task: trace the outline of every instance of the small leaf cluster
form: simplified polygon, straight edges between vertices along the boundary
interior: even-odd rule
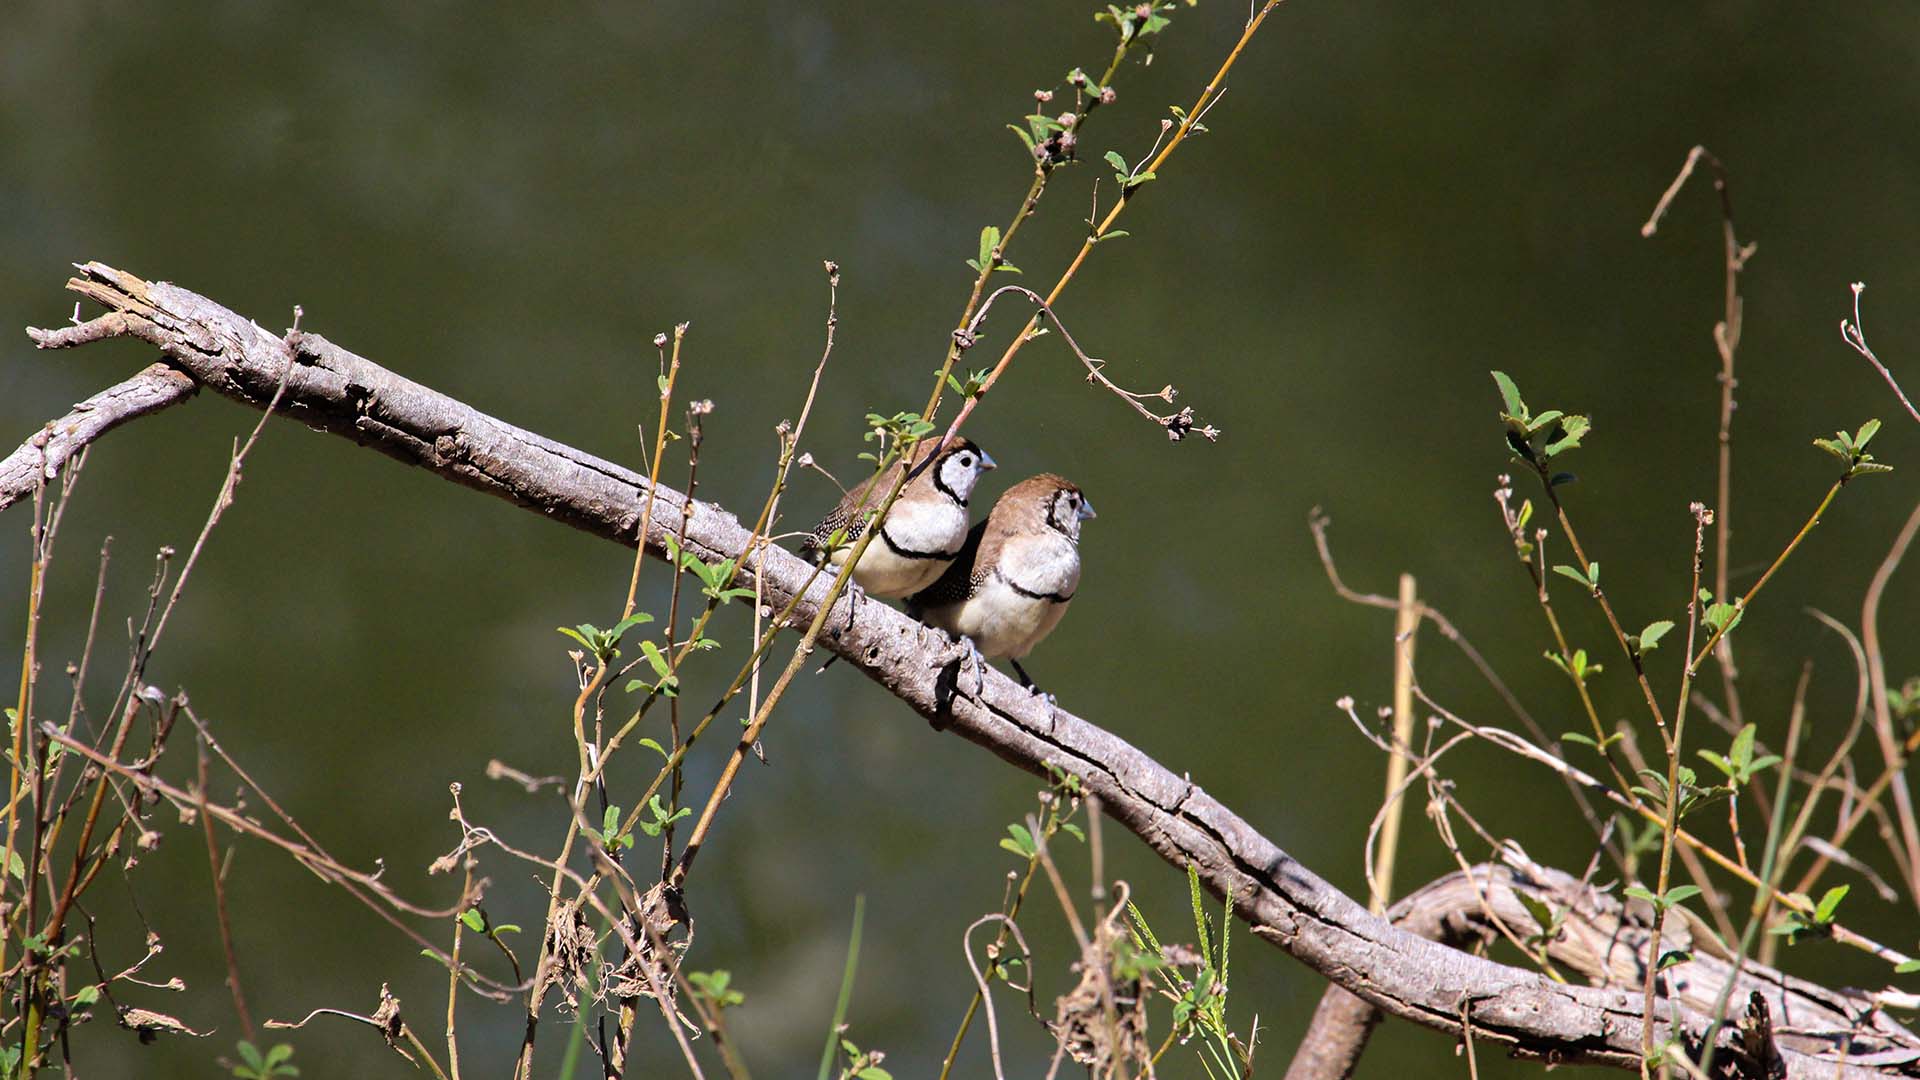
[[[1698,599],[1704,607],[1701,614],[1701,621],[1710,633],[1730,633],[1744,615],[1744,604],[1741,598],[1735,598],[1733,602],[1716,601],[1711,590],[1702,588],[1698,594]]]
[[[1754,748],[1756,725],[1746,724],[1734,738],[1726,755],[1703,749],[1696,751],[1697,755],[1723,774],[1729,791],[1736,791],[1758,774],[1783,760],[1780,756],[1769,754],[1754,758]]]
[[[1493,371],[1492,375],[1502,397],[1503,407],[1500,417],[1506,426],[1505,441],[1508,448],[1516,457],[1546,475],[1549,460],[1566,451],[1580,446],[1582,440],[1591,430],[1591,421],[1586,417],[1552,409],[1535,414],[1530,411],[1513,380],[1503,372]],[[1554,473],[1548,478],[1551,486],[1574,480],[1572,473]]]
[[[1650,623],[1637,634],[1627,635],[1627,640],[1636,660],[1657,648],[1661,639],[1674,629],[1675,623],[1670,620],[1658,620]]]
[[[743,993],[730,987],[731,975],[729,970],[720,969],[710,972],[689,972],[687,976],[688,982],[698,997],[716,1009],[723,1009],[744,1003]]]
[[[653,621],[653,617],[646,613],[636,613],[623,619],[613,627],[603,630],[590,623],[582,623],[574,627],[557,627],[557,631],[580,643],[600,664],[607,664],[620,655],[618,644],[626,631],[634,627]]]
[[[988,368],[969,370],[963,380],[950,372],[945,375],[946,385],[964,399],[973,397],[980,392],[989,373]]]
[[[1841,884],[1828,889],[1817,904],[1812,905],[1814,909],[1811,916],[1796,910],[1788,911],[1782,923],[1769,929],[1770,934],[1788,937],[1788,945],[1796,945],[1805,940],[1831,937],[1838,908],[1850,889],[1849,885]],[[1793,894],[1801,903],[1811,903],[1810,899],[1803,894]]]
[[[1104,160],[1115,170],[1115,179],[1124,192],[1130,191],[1134,188],[1152,181],[1158,177],[1153,170],[1140,171],[1140,166],[1129,167],[1125,158],[1116,151],[1109,150],[1104,156]]]
[[[1660,913],[1664,913],[1701,893],[1701,888],[1694,885],[1684,884],[1671,887],[1663,894],[1656,894],[1640,886],[1629,886],[1623,890],[1623,895],[1628,898],[1641,900],[1651,905]]]
[[[996,271],[1017,274],[1021,273],[1018,267],[1004,261],[1000,254],[1001,232],[997,226],[991,225],[984,227],[980,235],[978,258],[966,260],[966,264],[978,274]]]
[[[731,556],[711,563],[701,559],[697,554],[681,549],[673,538],[669,537],[665,540],[669,556],[682,569],[693,573],[702,583],[702,595],[723,604],[737,598],[754,596],[754,589],[727,586],[735,576],[737,564]],[[694,645],[701,649],[717,648],[719,643],[703,638]]]
[[[1082,781],[1079,776],[1047,763],[1051,787],[1040,795],[1047,812],[1040,823],[1042,840],[1049,840],[1058,833],[1064,832],[1085,843],[1085,832],[1070,820],[1081,806]],[[1028,826],[1017,822],[1007,825],[1008,836],[998,840],[999,847],[1029,862],[1038,858],[1039,844]]]
[[[1182,125],[1187,123],[1187,110],[1179,105],[1175,104],[1169,106],[1170,111],[1175,120]],[[1196,120],[1188,127],[1189,134],[1196,134],[1207,133],[1209,129],[1202,123]]]
[[[300,1075],[300,1069],[289,1061],[295,1052],[291,1044],[280,1043],[263,1052],[249,1041],[242,1040],[235,1046],[242,1063],[232,1066],[232,1075],[240,1080],[272,1080],[283,1077],[296,1077]]]
[[[1154,3],[1145,2],[1126,7],[1108,3],[1106,12],[1095,12],[1094,19],[1098,22],[1106,22],[1116,27],[1121,45],[1131,48],[1145,39],[1161,32],[1172,22],[1167,13],[1177,10],[1178,5],[1171,2]],[[1198,0],[1187,0],[1188,6],[1193,6]]]
[[[886,1054],[878,1050],[863,1050],[843,1036],[840,1040],[840,1048],[847,1055],[848,1063],[839,1074],[839,1080],[892,1080],[891,1073],[880,1066]]]
[[[1833,439],[1814,438],[1813,444],[1838,458],[1847,467],[1842,480],[1850,480],[1857,476],[1892,472],[1892,466],[1877,462],[1865,448],[1881,427],[1881,421],[1871,418],[1854,433],[1850,434],[1844,430],[1838,431]]]
[[[1723,786],[1703,787],[1697,783],[1697,775],[1689,766],[1677,765],[1678,811],[1675,820],[1683,819],[1694,810],[1718,797],[1729,793],[1731,789]],[[1669,815],[1669,791],[1665,775],[1654,769],[1644,768],[1637,771],[1645,784],[1632,786],[1632,792],[1652,806],[1664,817]]]
[[[882,453],[861,453],[858,458],[874,463],[877,468],[882,462],[882,454],[889,445],[897,445],[918,440],[933,432],[935,425],[915,412],[903,411],[890,417],[877,413],[867,413],[866,418],[867,430],[863,436],[863,440],[878,443]]]
[[[1576,685],[1584,685],[1588,678],[1601,673],[1604,669],[1604,665],[1597,662],[1590,662],[1585,649],[1575,649],[1570,661],[1557,653],[1550,651],[1544,653],[1545,657],[1563,672],[1575,681]]]
[[[1067,113],[1058,118],[1037,111],[1024,117],[1026,127],[1012,124],[1007,125],[1022,142],[1031,156],[1038,161],[1043,169],[1075,160],[1077,138],[1066,121],[1077,121],[1077,113]],[[1069,81],[1079,85],[1090,83],[1082,71],[1076,69],[1069,76]],[[1100,88],[1093,87],[1088,90],[1093,96],[1088,108],[1099,102]]]
[[[500,934],[521,932],[521,927],[516,924],[492,924],[483,909],[476,906],[467,909],[459,915],[461,923],[469,930],[497,940]]]
[[[1909,677],[1898,686],[1886,686],[1886,695],[1889,707],[1893,716],[1905,722],[1911,728],[1915,717],[1920,714],[1920,677]]]
[[[1584,571],[1571,565],[1559,564],[1553,567],[1554,572],[1577,582],[1589,590],[1591,595],[1598,597],[1600,592],[1600,564],[1596,561],[1589,563]]]

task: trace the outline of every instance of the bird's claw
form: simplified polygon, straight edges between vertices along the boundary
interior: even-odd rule
[[[961,640],[966,650],[968,662],[972,665],[976,678],[976,691],[974,696],[978,698],[984,694],[984,675],[986,664],[984,657],[973,640],[969,637],[962,637]]]

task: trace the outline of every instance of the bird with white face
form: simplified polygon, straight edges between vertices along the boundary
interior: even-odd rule
[[[983,472],[996,467],[992,459],[969,440],[958,437],[942,447],[936,442],[928,445],[934,459],[911,474],[854,569],[851,579],[872,597],[902,598],[931,585],[948,569],[966,542],[969,524],[968,502]],[[866,530],[870,517],[909,464],[904,459],[851,489],[802,542],[802,553],[840,569]],[[832,536],[844,529],[842,544],[831,545]],[[920,453],[914,464],[926,462],[927,453]]]
[[[964,547],[939,579],[908,599],[908,606],[926,622],[968,641],[982,658],[1009,660],[1026,688],[1039,691],[1019,662],[1057,626],[1077,590],[1081,571],[1079,545],[1082,523],[1096,516],[1091,504],[1074,484],[1054,474],[1042,474],[1016,484],[1002,495],[986,519],[970,531]]]

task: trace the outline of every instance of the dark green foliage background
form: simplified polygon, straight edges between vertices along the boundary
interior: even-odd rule
[[[1383,763],[1330,704],[1350,692],[1366,714],[1388,697],[1391,617],[1336,601],[1315,560],[1305,518],[1324,505],[1350,582],[1384,592],[1402,568],[1480,645],[1552,731],[1577,725],[1489,495],[1504,467],[1490,367],[1511,371],[1535,406],[1586,410],[1596,419],[1569,500],[1629,622],[1683,617],[1691,500],[1712,498],[1720,232],[1708,189],[1687,190],[1656,239],[1636,230],[1691,145],[1704,141],[1728,162],[1751,263],[1737,430],[1734,581],[1750,583],[1818,499],[1834,468],[1807,440],[1881,415],[1878,455],[1901,471],[1852,487],[1738,632],[1749,713],[1777,741],[1801,659],[1816,663],[1811,732],[1822,750],[1845,724],[1855,679],[1843,647],[1802,612],[1810,604],[1854,622],[1867,577],[1914,499],[1920,440],[1876,377],[1837,338],[1851,280],[1866,280],[1869,338],[1914,378],[1920,37],[1906,4],[1384,4],[1295,0],[1261,32],[1209,124],[1127,213],[1128,238],[1100,248],[1060,309],[1081,341],[1137,389],[1173,382],[1225,440],[1175,445],[1079,377],[1057,340],[1029,349],[968,430],[1003,463],[984,494],[1043,469],[1075,478],[1095,501],[1081,600],[1029,667],[1062,701],[1192,776],[1321,873],[1353,891]],[[653,406],[651,335],[691,319],[685,390],[716,399],[700,493],[745,512],[765,489],[776,421],[795,414],[822,337],[824,257],[843,264],[840,340],[807,448],[848,477],[864,411],[918,407],[966,289],[978,230],[1011,214],[1029,169],[1005,124],[1076,63],[1097,70],[1110,48],[1084,2],[921,5],[560,4],[26,3],[12,5],[0,47],[0,431],[7,444],[150,358],[128,343],[37,355],[17,328],[64,321],[66,263],[91,257],[201,291],[277,329],[303,304],[307,328],[507,419],[629,463]],[[464,782],[469,812],[524,847],[555,843],[560,813],[481,777],[492,756],[539,774],[572,769],[562,622],[614,621],[630,565],[620,551],[333,439],[274,424],[152,670],[162,687],[185,687],[234,753],[335,850],[422,900],[453,894],[424,864],[454,843],[445,785]],[[869,898],[853,1033],[904,1075],[930,1075],[969,991],[958,935],[1002,895],[1001,826],[1030,808],[1035,782],[922,722],[844,667],[802,682],[766,740],[773,768],[749,768],[694,879],[695,967],[731,969],[747,997],[736,1027],[761,1076],[812,1074],[857,891]],[[155,547],[190,544],[250,412],[207,396],[114,435],[96,452],[66,530],[45,628],[49,704],[80,638],[100,537],[114,535],[108,643],[137,609]],[[256,1016],[295,1017],[318,1005],[368,1009],[389,980],[422,1030],[437,1032],[445,975],[401,937],[259,844],[239,849],[231,894],[243,971]],[[208,1076],[239,1030],[225,999],[200,841],[178,828],[132,879],[168,950],[149,973],[187,978],[193,994],[140,1000],[219,1036],[146,1048],[100,1022],[74,1045],[90,1075]],[[1243,7],[1211,1],[1178,17],[1152,67],[1127,69],[1082,147],[1139,156],[1169,102],[1189,103],[1237,34]],[[1578,870],[1590,844],[1555,781],[1482,750],[1452,761],[1467,804],[1539,858]],[[1323,984],[1244,935],[1235,954],[1235,1016],[1260,1015],[1265,1069],[1281,1067]],[[1044,287],[1072,253],[1097,165],[1064,173],[1009,257]],[[362,1030],[317,1026],[296,1040],[307,1076],[411,1074]],[[1133,882],[1165,937],[1181,938],[1183,880],[1123,838],[1108,865]],[[0,537],[0,655],[20,654],[29,510],[15,509]],[[1451,650],[1428,638],[1422,679],[1464,715],[1503,722],[1497,703]],[[1458,1068],[1440,1037],[1389,1024],[1362,1074]],[[494,1074],[519,1035],[513,1010],[464,1006],[466,1063]],[[489,863],[495,919],[537,925],[534,875],[505,860]],[[1893,675],[1913,671],[1913,576],[1895,581],[1883,621]],[[1911,948],[1912,913],[1856,887],[1842,917]],[[1874,986],[1885,973],[1829,946],[1791,954],[1796,970]],[[1057,912],[1041,904],[1027,923],[1048,949],[1042,1004],[1070,986]],[[1402,884],[1450,868],[1414,806]],[[1615,668],[1598,615],[1557,580],[1577,640]],[[1046,1043],[1007,1006],[1010,1054],[1030,1074]],[[785,524],[803,528],[832,494],[816,476],[799,483]],[[1637,716],[1629,684],[1611,669],[1597,687],[1606,717]],[[729,620],[709,677],[738,662],[744,625]],[[547,1025],[541,1073],[553,1076],[565,1027]],[[1017,323],[1009,311],[975,358],[991,360]],[[124,888],[107,881],[98,903],[124,920]],[[1678,649],[1652,665],[1670,688]],[[987,1070],[978,1038],[963,1072]]]

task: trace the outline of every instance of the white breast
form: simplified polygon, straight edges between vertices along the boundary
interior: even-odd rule
[[[998,566],[964,603],[929,614],[936,625],[972,639],[984,657],[1022,659],[1057,626],[1069,604],[1048,597],[1071,597],[1079,585],[1080,561],[1077,547],[1061,535],[1050,533],[1009,542],[1002,550]]]
[[[896,502],[885,520],[884,535],[872,538],[852,577],[870,595],[883,598],[903,597],[928,587],[944,572],[964,542],[968,527],[966,510],[946,498]],[[946,552],[945,558],[914,558],[896,553],[894,546],[915,553]],[[835,554],[833,565],[843,565],[849,549]]]

